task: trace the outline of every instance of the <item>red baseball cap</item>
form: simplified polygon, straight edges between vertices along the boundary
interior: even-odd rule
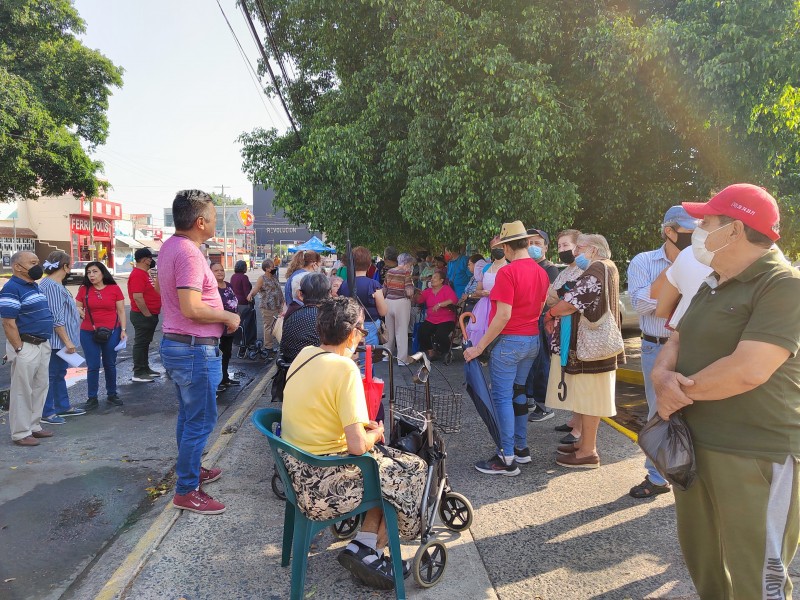
[[[740,221],[774,241],[779,239],[780,214],[776,201],[764,188],[750,184],[735,184],[727,187],[713,197],[707,203],[683,202],[681,206],[693,217],[701,219],[707,215],[724,215]]]

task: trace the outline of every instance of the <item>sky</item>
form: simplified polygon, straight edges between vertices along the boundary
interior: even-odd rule
[[[124,213],[153,213],[155,225],[163,222],[163,208],[170,205],[177,190],[191,188],[218,192],[224,184],[226,196],[242,197],[246,204],[252,203],[251,186],[241,168],[240,146],[235,140],[241,133],[259,127],[285,129],[288,123],[277,99],[269,99],[259,91],[215,0],[75,0],[74,4],[86,24],[87,32],[80,38],[85,45],[100,52],[124,69],[122,89],[113,89],[108,112],[110,131],[106,144],[95,151],[93,158],[104,163],[104,176],[111,183],[110,199],[122,203]],[[258,52],[243,15],[233,0],[219,0],[254,71]]]

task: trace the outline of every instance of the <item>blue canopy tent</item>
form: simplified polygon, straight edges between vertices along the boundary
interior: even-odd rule
[[[325,245],[318,237],[314,236],[304,243],[293,248],[289,248],[287,252],[293,253],[300,251],[311,250],[319,253],[326,252],[337,252],[334,247]]]

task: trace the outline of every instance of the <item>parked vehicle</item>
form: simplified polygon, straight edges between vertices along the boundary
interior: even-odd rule
[[[71,264],[70,274],[65,279],[65,283],[78,283],[83,281],[85,274],[85,268],[89,261],[77,261]]]
[[[619,302],[619,308],[621,316],[622,326],[622,330],[634,330],[639,331],[639,316],[632,306],[629,292],[626,290],[620,293]]]

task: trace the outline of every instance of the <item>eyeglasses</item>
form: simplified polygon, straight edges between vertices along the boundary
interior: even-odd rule
[[[363,327],[363,323],[361,324],[356,324],[355,329],[361,333],[362,337],[366,337],[370,333],[367,329]]]

